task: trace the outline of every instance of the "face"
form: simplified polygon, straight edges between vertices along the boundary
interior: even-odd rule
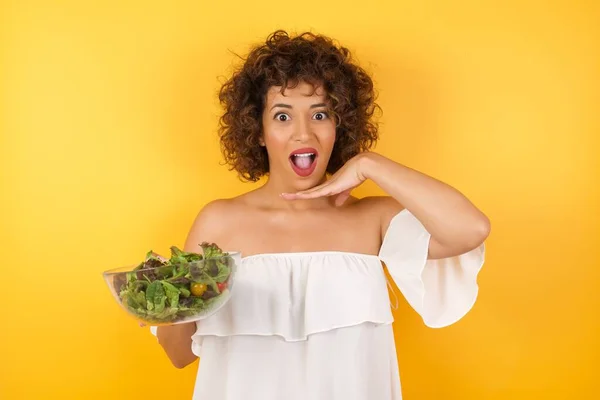
[[[292,181],[293,186],[300,190],[311,187],[319,183],[325,175],[328,163],[335,141],[335,121],[329,110],[329,106],[324,90],[319,87],[315,90],[312,85],[303,82],[293,88],[287,88],[282,95],[280,87],[273,87],[268,91],[262,118],[263,126],[263,135],[261,144],[267,147],[270,169],[269,176]]]

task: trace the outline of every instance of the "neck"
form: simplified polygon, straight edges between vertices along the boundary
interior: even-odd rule
[[[271,207],[280,209],[299,210],[317,209],[330,207],[333,203],[331,197],[324,197],[306,200],[287,200],[280,197],[281,193],[293,193],[298,191],[310,189],[309,187],[305,188],[299,188],[294,186],[292,181],[283,179],[276,176],[270,176],[260,190],[265,195],[265,202],[268,202]],[[318,184],[322,183],[327,179],[324,176]]]

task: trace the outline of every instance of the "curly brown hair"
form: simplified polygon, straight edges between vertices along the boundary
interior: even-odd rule
[[[331,105],[331,110],[336,122],[336,139],[327,169],[327,173],[334,173],[347,161],[354,156],[371,148],[378,138],[378,124],[371,120],[375,110],[380,108],[375,102],[376,96],[372,80],[365,70],[354,63],[348,49],[337,45],[328,37],[307,32],[292,37],[281,29],[269,35],[265,43],[253,48],[242,65],[221,87],[218,98],[225,110],[219,121],[219,135],[225,162],[238,172],[241,179],[256,181],[269,172],[267,150],[259,144],[262,136],[262,113],[268,90],[271,86],[292,87],[302,81],[317,86],[321,84]]]

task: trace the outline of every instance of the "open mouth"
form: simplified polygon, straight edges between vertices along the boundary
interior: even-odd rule
[[[314,170],[316,166],[316,162],[318,155],[316,149],[312,148],[307,148],[303,149],[299,149],[292,152],[289,158],[293,170],[299,175],[305,177],[311,174]]]

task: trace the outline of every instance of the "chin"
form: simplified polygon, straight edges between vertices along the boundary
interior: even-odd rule
[[[290,171],[290,178],[288,181],[293,187],[297,191],[307,190],[319,185],[325,181],[326,177],[326,170],[321,171],[318,167],[309,175],[305,176],[301,176],[297,174],[294,170]]]
[[[324,181],[325,174],[316,174],[315,174],[307,178],[300,179],[296,178],[293,182],[294,189],[298,191],[307,190],[312,188],[320,184]]]

